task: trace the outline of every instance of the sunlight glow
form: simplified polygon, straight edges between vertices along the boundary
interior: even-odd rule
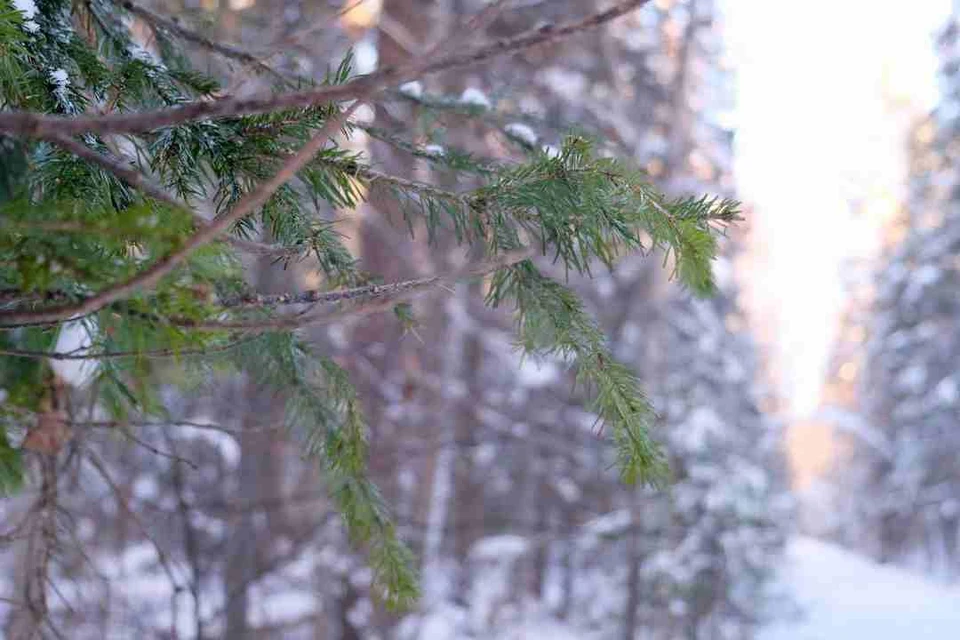
[[[841,278],[845,260],[873,256],[881,243],[880,225],[894,214],[903,198],[908,125],[934,105],[937,90],[932,36],[949,15],[950,0],[927,0],[909,5],[861,0],[812,0],[802,3],[724,0],[727,43],[737,72],[736,167],[741,198],[755,206],[745,279],[745,301],[770,349],[788,411],[797,418],[811,414],[819,404],[826,364],[837,329],[845,292]]]

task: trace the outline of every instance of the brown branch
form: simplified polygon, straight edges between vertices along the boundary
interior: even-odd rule
[[[168,556],[149,530],[131,507],[123,491],[112,478],[104,465],[93,451],[89,451],[86,459],[100,475],[114,494],[120,507],[131,519],[154,549],[158,562],[166,574],[173,588],[175,594],[183,591],[183,586],[179,583]]]
[[[246,321],[195,321],[187,319],[171,319],[172,324],[186,328],[205,331],[233,330],[260,331],[295,329],[307,326],[346,320],[381,312],[430,289],[450,285],[461,279],[485,275],[500,268],[512,265],[532,257],[534,252],[529,249],[523,249],[498,256],[492,260],[470,265],[446,275],[438,275],[417,279],[330,292],[306,292],[302,294],[289,294],[278,296],[263,296],[265,302],[258,304],[254,299],[246,305],[260,307],[281,304],[295,304],[300,302],[281,302],[282,298],[300,296],[321,298],[316,302],[334,304],[368,298],[367,302],[326,313],[309,313]]]
[[[561,26],[546,25],[511,38],[505,38],[477,47],[464,53],[450,55],[433,62],[423,62],[403,67],[388,67],[339,85],[329,85],[284,94],[245,98],[231,97],[213,100],[203,100],[176,107],[132,113],[72,116],[60,116],[21,111],[0,112],[0,130],[14,135],[43,138],[53,135],[74,135],[86,132],[102,134],[143,133],[163,127],[201,120],[265,113],[360,98],[372,94],[385,85],[401,83],[424,74],[451,70],[484,62],[488,60],[544,44],[602,25],[646,4],[650,0],[622,0],[609,9]]]
[[[173,453],[163,451],[151,444],[142,440],[126,430],[122,430],[123,435],[134,443],[142,447],[155,455],[169,459],[178,464],[185,464],[195,471],[199,470],[199,466],[191,460]]]
[[[7,348],[0,348],[0,355],[25,358],[46,358],[59,361],[92,360],[97,360],[134,357],[178,357],[197,355],[206,355],[230,350],[240,345],[257,338],[260,334],[255,334],[248,336],[244,336],[226,344],[207,347],[180,349],[168,348],[164,349],[94,352],[80,353],[79,350],[68,352],[53,352],[38,350],[30,350]]]
[[[25,605],[24,617],[14,618],[11,632],[14,637],[33,638],[38,636],[42,627],[48,621],[49,609],[47,594],[47,586],[49,578],[50,564],[57,543],[56,530],[56,515],[58,500],[58,480],[55,455],[40,455],[41,488],[39,496],[31,509],[32,515],[25,557],[23,597]]]
[[[233,428],[217,424],[199,422],[184,420],[154,421],[132,420],[124,420],[120,421],[94,421],[72,422],[70,426],[78,426],[88,428],[94,428],[117,429],[129,427],[184,427],[211,430],[233,435],[250,432],[264,432],[279,431],[284,428],[280,426],[237,428]]]
[[[326,304],[349,301],[359,298],[382,297],[392,296],[413,290],[428,287],[435,284],[442,279],[439,275],[425,278],[397,282],[379,285],[378,284],[331,291],[323,290],[311,290],[298,293],[268,294],[254,294],[222,301],[223,306],[228,307],[246,306],[255,307],[267,307],[283,305],[304,304]]]

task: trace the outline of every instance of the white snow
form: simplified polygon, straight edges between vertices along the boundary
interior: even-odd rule
[[[93,343],[88,329],[82,321],[72,321],[64,324],[59,334],[54,351],[61,353],[74,353],[78,355],[85,353]],[[78,387],[82,387],[93,378],[98,369],[98,362],[94,360],[55,360],[50,363],[57,375],[71,385]]]
[[[430,155],[435,156],[442,156],[446,153],[442,146],[434,144],[424,146],[424,152]]]
[[[358,42],[354,49],[354,54],[355,66],[357,73],[362,75],[371,73],[376,70],[378,63],[378,52],[376,44],[368,38]]]
[[[50,72],[50,77],[53,82],[60,88],[64,88],[69,85],[69,77],[66,71],[61,68],[55,70]]]
[[[789,542],[784,563],[778,577],[782,587],[801,609],[800,616],[770,624],[759,633],[759,640],[900,640],[907,638],[930,640],[956,640],[960,627],[960,589],[937,585],[918,576],[891,567],[881,566],[833,545],[810,538],[796,537]]]
[[[531,388],[539,388],[547,386],[558,380],[560,376],[560,372],[557,366],[550,362],[542,360],[537,360],[527,357],[522,359],[518,366],[517,373],[519,380],[523,386]]]
[[[128,53],[136,60],[151,64],[159,64],[160,60],[151,52],[139,43],[131,42],[128,46]]]
[[[920,391],[926,382],[927,374],[925,368],[919,365],[911,365],[902,372],[897,378],[897,382],[903,389],[914,391]]]
[[[586,88],[587,81],[585,76],[581,73],[569,70],[562,67],[551,67],[544,72],[542,78],[546,85],[563,98],[570,100],[575,101],[581,98]]]
[[[152,475],[140,475],[134,482],[133,487],[133,493],[136,498],[140,500],[154,500],[160,495],[160,488],[156,478]]]
[[[532,146],[537,143],[537,135],[531,127],[523,123],[510,123],[504,127],[504,130],[507,134],[523,142],[528,145]]]
[[[523,554],[529,547],[529,543],[524,537],[516,535],[504,534],[506,535],[494,536],[485,538],[477,542],[471,550],[470,554],[472,558],[477,559],[500,560]]]
[[[554,145],[543,145],[542,150],[548,157],[553,158],[559,157],[560,153],[560,149]]]
[[[580,499],[582,492],[576,482],[566,477],[559,477],[552,483],[555,489],[562,499],[570,503],[573,503]]]
[[[182,425],[181,430],[184,435],[188,434],[197,439],[205,440],[218,449],[225,463],[229,467],[235,467],[239,462],[241,454],[240,446],[234,436],[225,432],[201,427],[197,427],[189,425]],[[214,422],[200,419],[194,419],[193,422],[200,424],[215,424]]]
[[[937,267],[930,265],[924,265],[918,269],[913,276],[914,281],[923,286],[931,284],[937,281],[940,276],[940,271]]]
[[[479,107],[486,109],[490,109],[492,106],[491,102],[484,92],[474,87],[469,87],[464,90],[460,98],[460,102],[467,105]]]
[[[952,405],[956,404],[960,393],[958,390],[956,380],[952,377],[947,377],[940,381],[935,388],[935,392],[939,401],[945,405]]]
[[[25,20],[22,26],[24,30],[30,33],[36,33],[39,29],[38,23],[33,20],[38,11],[36,6],[33,0],[12,0],[13,7],[19,11],[23,16]]]
[[[417,99],[421,98],[423,94],[423,85],[418,81],[411,81],[403,84],[399,87],[399,91],[404,95]]]
[[[25,19],[31,19],[35,17],[37,13],[37,8],[33,0],[13,0],[13,4],[14,8],[21,12]]]
[[[614,536],[620,534],[630,526],[630,512],[624,509],[605,514],[594,519],[583,527],[584,534],[600,537]]]

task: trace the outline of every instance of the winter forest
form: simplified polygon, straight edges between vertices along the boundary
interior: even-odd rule
[[[960,163],[960,6],[929,0],[921,10],[864,0],[769,3],[741,0],[0,0],[0,638],[27,639],[637,640],[954,640],[960,630]]]

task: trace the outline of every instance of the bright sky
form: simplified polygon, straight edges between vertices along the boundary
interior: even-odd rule
[[[752,217],[754,260],[745,278],[746,294],[771,353],[789,409],[795,417],[807,417],[819,404],[823,375],[843,302],[840,274],[844,259],[870,255],[876,248],[878,221],[901,199],[904,172],[905,128],[911,117],[932,107],[937,94],[932,36],[950,13],[950,0],[922,0],[910,3],[870,0],[807,0],[803,1],[723,0],[727,41],[737,79],[736,147],[737,171],[741,198],[756,207]],[[867,215],[855,216],[851,202],[865,203]]]

